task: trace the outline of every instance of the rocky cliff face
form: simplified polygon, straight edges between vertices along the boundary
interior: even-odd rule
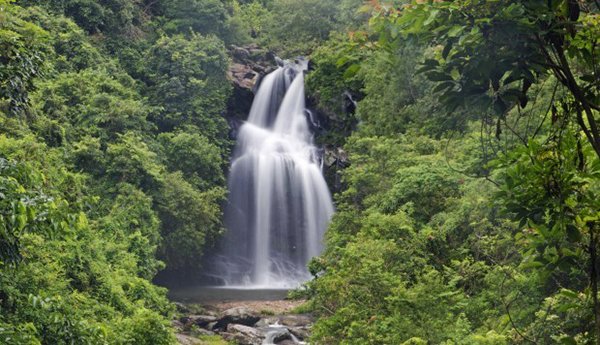
[[[228,103],[226,116],[232,130],[230,134],[232,138],[236,137],[238,129],[243,121],[245,121],[250,110],[255,93],[262,78],[267,74],[275,70],[277,66],[274,54],[267,50],[259,48],[257,45],[248,45],[243,47],[231,46],[229,51],[232,59],[232,63],[229,68],[228,76],[234,87],[233,94]]]

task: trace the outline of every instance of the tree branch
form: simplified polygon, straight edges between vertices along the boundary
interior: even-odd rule
[[[575,99],[583,108],[583,112],[586,116],[589,127],[586,136],[600,159],[600,133],[595,119],[593,113],[593,109],[576,81],[565,55],[562,46],[552,44],[555,53],[559,59],[560,69],[564,74],[561,74],[559,79],[569,90]],[[584,123],[578,119],[578,120],[580,126]]]

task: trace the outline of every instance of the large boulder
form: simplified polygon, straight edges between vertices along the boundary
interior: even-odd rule
[[[226,330],[229,324],[235,324],[247,326],[254,326],[260,319],[260,317],[256,315],[249,309],[245,307],[236,307],[224,311],[213,328],[217,330]]]
[[[275,316],[270,316],[272,317],[264,317],[259,320],[254,326],[258,328],[261,328],[268,327],[277,323],[279,323],[279,317]]]
[[[290,341],[295,344],[292,334],[285,328],[281,328],[267,332],[265,340],[266,345],[267,344],[279,344],[286,341]]]
[[[210,315],[193,315],[189,316],[187,321],[186,326],[190,326],[195,325],[199,327],[206,328],[210,323],[218,321],[218,317]]]
[[[308,340],[310,336],[310,328],[308,327],[288,327],[289,332],[299,339],[305,341],[303,340]]]
[[[248,326],[237,324],[229,324],[227,327],[228,340],[232,340],[241,345],[258,345],[262,344],[263,340],[263,336],[260,331],[254,328]]]
[[[232,63],[229,68],[228,73],[228,77],[233,83],[236,88],[244,89],[248,91],[252,91],[258,80],[260,76],[260,72],[253,70],[251,66],[239,63]]]

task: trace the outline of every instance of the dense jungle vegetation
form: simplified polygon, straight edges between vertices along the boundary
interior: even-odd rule
[[[337,210],[327,234],[325,252],[309,264],[315,278],[300,293],[309,297],[309,307],[317,316],[311,344],[600,344],[599,259],[600,207],[600,3],[596,0],[459,0],[453,1],[263,0],[0,0],[0,344],[175,344],[169,321],[175,311],[164,290],[151,282],[159,271],[185,275],[201,270],[202,254],[223,234],[222,207],[226,197],[225,179],[232,144],[224,113],[233,91],[226,74],[231,60],[227,47],[255,43],[285,57],[310,56],[312,69],[307,78],[309,97],[329,125],[316,139],[319,144],[348,154],[347,167],[338,172],[342,183],[335,196]],[[349,95],[358,102],[354,112],[341,105]]]

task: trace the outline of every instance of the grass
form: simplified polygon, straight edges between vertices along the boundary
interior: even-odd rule
[[[272,316],[275,315],[275,312],[271,310],[267,309],[264,309],[259,312],[260,315],[268,316]]]
[[[313,312],[314,311],[314,307],[313,303],[309,300],[297,306],[285,314],[309,314]]]

